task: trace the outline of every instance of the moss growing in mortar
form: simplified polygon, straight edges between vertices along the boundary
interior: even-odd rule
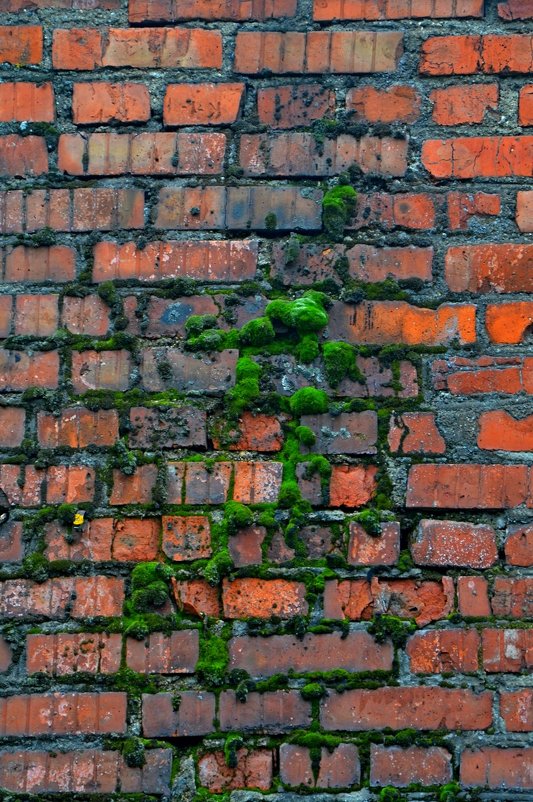
[[[359,369],[356,362],[357,352],[355,348],[348,343],[340,342],[328,342],[323,345],[322,351],[325,371],[327,382],[332,387],[337,387],[341,381],[347,377],[354,381],[364,384],[366,380],[364,376]]]
[[[299,417],[305,414],[321,414],[328,411],[329,399],[325,392],[311,387],[305,387],[295,392],[291,397],[289,403],[290,409],[295,417]]]
[[[329,189],[325,194],[322,201],[323,215],[323,223],[326,233],[332,238],[337,240],[343,237],[344,229],[355,210],[357,194],[354,188],[348,185],[341,185]]]
[[[169,587],[168,580],[174,573],[169,566],[156,562],[140,563],[133,569],[131,577],[132,585],[132,595],[131,602],[134,611],[140,613],[150,612],[165,605],[169,597]]]
[[[292,301],[280,299],[272,301],[267,305],[265,313],[272,321],[280,323],[290,329],[294,329],[301,334],[306,334],[320,331],[328,324],[328,316],[325,306],[329,299],[322,293],[314,291],[308,291],[299,298]]]

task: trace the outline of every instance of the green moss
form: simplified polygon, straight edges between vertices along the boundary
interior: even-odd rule
[[[322,698],[326,695],[326,689],[321,683],[317,682],[312,682],[314,683],[309,683],[302,687],[300,691],[301,695],[305,700],[310,701]]]
[[[188,338],[184,344],[184,349],[190,351],[218,351],[223,349],[226,345],[226,335],[223,331],[216,329],[209,329],[196,336]]]
[[[458,795],[461,789],[460,784],[456,782],[451,782],[439,788],[438,797],[438,802],[455,802],[459,799]]]
[[[386,786],[380,791],[379,798],[379,802],[402,802],[403,798],[399,790],[391,786]]]
[[[208,329],[216,328],[217,324],[217,317],[214,315],[192,315],[185,321],[185,329],[187,336],[197,336]]]
[[[289,403],[291,411],[295,417],[299,417],[305,414],[321,414],[327,412],[329,403],[328,395],[323,391],[310,387],[304,387],[295,392],[291,397]]]
[[[225,683],[226,679],[227,668],[229,663],[229,655],[226,640],[219,636],[211,633],[207,633],[201,637],[200,646],[200,653],[198,662],[196,666],[196,673],[200,682],[204,683],[209,686],[219,687]]]
[[[295,434],[300,444],[304,446],[309,448],[313,446],[316,441],[316,437],[313,431],[309,427],[300,425],[295,428]]]
[[[145,747],[143,742],[140,738],[132,737],[125,740],[122,750],[122,754],[127,765],[132,768],[141,768],[146,764]]]
[[[379,644],[389,640],[398,648],[404,648],[408,638],[417,628],[414,620],[410,619],[401,619],[395,616],[378,614],[373,619],[368,631]]]
[[[29,578],[36,582],[41,583],[46,581],[49,577],[49,564],[43,554],[39,553],[35,553],[29,555],[23,559],[22,564],[24,574]]]
[[[77,510],[76,506],[73,504],[66,503],[60,505],[57,510],[57,519],[62,525],[67,526],[71,526],[74,522],[75,517]]]
[[[310,290],[300,297],[293,301],[279,299],[272,301],[267,305],[265,313],[272,321],[280,323],[290,329],[294,329],[301,334],[306,334],[320,331],[328,324],[328,315],[325,308],[327,297],[322,293]]]
[[[277,227],[277,215],[273,212],[269,212],[265,217],[265,229],[268,231],[275,231]]]
[[[224,754],[226,765],[231,768],[237,768],[237,751],[243,747],[245,742],[243,736],[238,733],[230,733],[227,737],[224,744]]]
[[[326,232],[329,236],[336,240],[342,238],[345,227],[349,221],[355,210],[357,194],[353,187],[346,185],[341,185],[329,189],[325,194],[322,201],[323,216],[323,225]]]
[[[201,572],[208,583],[214,587],[218,585],[224,576],[227,576],[233,568],[233,562],[227,546],[219,549],[216,553],[201,570]]]
[[[229,534],[233,534],[239,529],[245,528],[249,526],[253,523],[253,513],[248,507],[238,502],[231,501],[226,503],[224,507],[224,513],[227,526],[227,530]]]
[[[131,599],[133,610],[138,613],[145,613],[164,606],[169,597],[169,579],[173,573],[171,567],[156,562],[140,563],[133,569],[131,578],[132,582],[132,595]]]
[[[275,332],[269,317],[260,317],[243,325],[239,333],[239,340],[242,345],[247,346],[259,346],[267,344],[271,342],[275,339]]]
[[[258,400],[260,396],[260,392],[259,379],[261,375],[261,368],[258,364],[248,357],[242,357],[237,361],[236,370],[236,384],[226,395],[228,406],[228,410],[233,424],[235,417],[239,416],[244,410],[250,408],[254,401]]]
[[[366,383],[366,379],[359,369],[356,362],[357,352],[355,348],[348,343],[340,342],[328,342],[323,345],[323,356],[325,373],[328,384],[332,387],[337,387],[344,378],[348,377],[352,380],[363,384]]]
[[[366,509],[354,516],[354,520],[364,529],[366,533],[373,537],[379,537],[382,533],[382,527],[380,515],[375,509]]]
[[[414,567],[414,563],[411,555],[409,550],[407,549],[401,551],[399,557],[397,564],[398,570],[402,572],[406,572],[410,570]]]

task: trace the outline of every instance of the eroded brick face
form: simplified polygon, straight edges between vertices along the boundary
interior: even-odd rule
[[[0,0],[0,796],[8,801],[178,802],[525,802],[532,798],[533,540],[533,66],[533,0]]]

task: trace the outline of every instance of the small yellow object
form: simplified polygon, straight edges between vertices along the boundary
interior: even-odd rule
[[[75,515],[74,520],[73,522],[74,526],[79,526],[83,524],[84,522],[84,512],[82,511],[77,511]]]

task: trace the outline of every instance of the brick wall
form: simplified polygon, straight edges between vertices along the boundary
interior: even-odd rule
[[[530,0],[53,0],[0,0],[0,491],[0,796],[6,800],[233,802],[437,802],[532,799],[533,531],[533,301],[533,79]]]

